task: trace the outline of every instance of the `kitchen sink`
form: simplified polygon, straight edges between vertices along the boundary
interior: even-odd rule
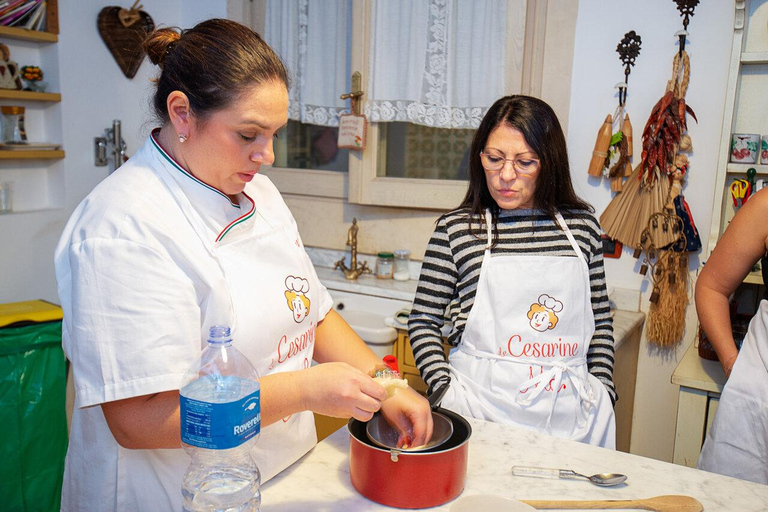
[[[392,354],[394,343],[397,338],[397,330],[386,323],[386,318],[393,318],[397,312],[405,308],[410,308],[411,302],[403,300],[338,290],[327,289],[334,300],[333,307],[366,343],[381,357]]]

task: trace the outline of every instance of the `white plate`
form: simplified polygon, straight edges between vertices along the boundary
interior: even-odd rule
[[[460,498],[451,506],[450,512],[519,512],[536,511],[533,507],[517,500],[498,495],[473,495]]]

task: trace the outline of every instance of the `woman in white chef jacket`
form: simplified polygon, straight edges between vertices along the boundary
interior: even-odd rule
[[[541,431],[561,437],[612,448],[615,444],[614,389],[612,378],[614,347],[602,255],[601,228],[592,214],[593,209],[575,194],[571,182],[565,139],[553,109],[540,99],[517,95],[504,97],[491,106],[477,130],[470,149],[470,185],[462,205],[439,218],[423,262],[420,281],[409,321],[409,335],[417,366],[431,390],[451,382],[441,405],[461,414]],[[453,346],[446,361],[441,333],[446,317],[452,322],[447,342]]]
[[[764,296],[751,322],[739,351],[735,345],[730,317],[729,299],[758,261],[762,263],[763,280],[768,283],[768,227],[765,221],[768,216],[768,190],[762,189],[749,199],[732,220],[710,256],[697,279],[695,295],[697,313],[702,327],[716,352],[728,379],[722,393],[714,420],[704,444],[697,468],[768,485],[768,300]]]
[[[232,325],[235,346],[251,360],[261,377],[262,432],[253,452],[264,482],[291,464],[317,442],[312,412],[367,421],[379,408],[404,431],[410,428],[422,443],[431,435],[431,417],[427,400],[408,388],[385,402],[387,391],[366,374],[382,362],[331,308],[331,298],[318,279],[303,247],[294,219],[273,184],[258,172],[261,165],[273,163],[272,139],[288,119],[287,73],[275,53],[251,29],[227,20],[208,20],[189,30],[161,29],[150,35],[143,45],[152,62],[161,67],[152,104],[161,124],[131,159],[95,188],[74,211],[55,252],[56,275],[64,314],[63,346],[75,372],[76,404],[66,464],[62,506],[63,510],[181,510],[181,482],[190,458],[180,449],[179,388],[183,375],[202,350],[202,337],[214,323]]]

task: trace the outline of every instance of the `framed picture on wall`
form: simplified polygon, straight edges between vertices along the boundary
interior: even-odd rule
[[[622,243],[616,240],[611,239],[606,235],[602,235],[602,241],[604,257],[607,258],[620,258],[622,251]]]

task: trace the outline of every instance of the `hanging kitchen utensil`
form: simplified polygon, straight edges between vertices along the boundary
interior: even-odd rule
[[[632,171],[630,160],[632,153],[632,129],[630,120],[625,108],[628,79],[631,69],[640,51],[641,39],[634,30],[626,33],[624,37],[619,43],[616,49],[624,66],[625,81],[617,84],[619,104],[613,116],[608,115],[599,131],[592,157],[587,173],[592,176],[598,176],[605,175],[611,179],[611,189],[617,192],[621,191],[624,178],[630,175]]]
[[[683,219],[666,209],[652,215],[641,237],[641,248],[646,252],[642,267],[651,269],[650,276],[653,285],[646,327],[646,335],[649,343],[664,347],[676,345],[682,338],[685,326],[685,312],[689,301],[688,292],[688,254],[686,250],[688,243]],[[670,234],[676,238],[672,244],[658,242],[661,235],[665,241]],[[682,199],[680,195],[676,200]]]
[[[542,510],[547,509],[634,509],[649,510],[659,512],[703,512],[703,505],[693,497],[681,495],[664,495],[645,499],[623,500],[521,500],[522,502],[532,506],[536,509]]]
[[[140,10],[137,0],[131,8],[127,10],[117,6],[104,7],[98,15],[97,24],[99,32],[108,49],[116,61],[121,70],[127,78],[133,78],[137,72],[145,56],[141,45],[146,36],[154,30],[155,26],[151,17],[144,11]]]
[[[624,185],[625,190],[614,198],[600,217],[600,223],[608,236],[630,246],[641,249],[640,237],[651,216],[666,209],[674,211],[674,198],[681,194],[683,181],[688,172],[688,157],[684,154],[692,150],[690,138],[686,133],[688,113],[696,121],[695,112],[684,102],[690,76],[690,64],[688,56],[684,49],[686,31],[684,35],[676,34],[680,39],[680,51],[674,55],[672,78],[668,81],[665,93],[652,110],[642,134],[643,143],[642,162]],[[698,0],[676,0],[686,27]],[[630,183],[637,178],[638,184]]]

